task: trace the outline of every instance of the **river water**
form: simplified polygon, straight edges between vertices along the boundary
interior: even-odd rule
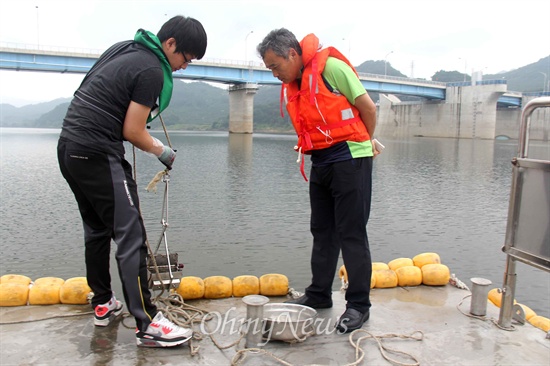
[[[296,137],[287,135],[170,132],[170,140],[178,154],[169,182],[167,240],[171,251],[178,253],[180,262],[185,265],[184,274],[203,278],[214,275],[234,276],[247,274],[259,276],[268,273],[282,273],[288,276],[291,287],[303,292],[310,279],[310,249],[308,186],[300,175],[293,149]],[[373,204],[368,229],[373,261],[385,262],[426,252],[436,252],[455,275],[469,286],[471,277],[483,277],[494,282],[491,288],[502,287],[506,256],[501,249],[504,243],[511,179],[511,160],[517,153],[517,141],[422,138],[413,138],[406,140],[383,140],[386,150],[375,159],[373,175]],[[59,171],[56,158],[56,147],[59,130],[45,129],[1,129],[0,198],[0,274],[17,273],[34,278],[52,276],[66,278],[85,275],[82,225],[74,198]],[[145,187],[162,166],[155,158],[137,150],[135,161],[143,214],[153,250],[160,239],[164,183],[159,183],[157,193],[146,192]],[[550,317],[550,274],[518,262],[516,300],[532,308],[539,315]],[[529,157],[550,160],[550,146],[546,143],[530,142]],[[118,275],[112,263],[114,288],[120,288]],[[127,145],[127,160],[134,162],[133,148]],[[340,281],[335,278],[334,291],[339,291]],[[154,132],[161,140],[166,141],[163,132]]]

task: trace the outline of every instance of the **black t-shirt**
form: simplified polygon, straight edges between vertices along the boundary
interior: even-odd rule
[[[81,85],[75,93],[64,120],[60,137],[64,138],[106,153],[124,155],[122,127],[130,101],[152,108],[157,101],[163,86],[164,78],[160,61],[154,53],[145,47],[132,41],[126,41],[115,44],[102,55],[86,76]]]

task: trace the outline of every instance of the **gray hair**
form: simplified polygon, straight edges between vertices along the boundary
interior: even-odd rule
[[[280,28],[271,31],[257,47],[256,49],[258,53],[263,60],[266,52],[271,49],[277,56],[282,57],[286,59],[288,58],[289,50],[292,48],[296,50],[299,55],[302,55],[302,51],[299,43],[294,34],[290,31],[284,28]]]

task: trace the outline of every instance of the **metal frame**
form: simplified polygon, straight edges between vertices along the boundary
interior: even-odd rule
[[[498,324],[504,328],[510,328],[515,311],[513,302],[515,297],[516,277],[516,261],[518,260],[534,267],[550,272],[550,161],[532,159],[528,158],[530,117],[535,109],[543,107],[550,107],[550,97],[541,97],[532,100],[526,104],[522,112],[519,139],[518,156],[512,159],[512,181],[505,242],[503,249],[507,256],[500,313]],[[544,183],[548,180],[548,184]]]

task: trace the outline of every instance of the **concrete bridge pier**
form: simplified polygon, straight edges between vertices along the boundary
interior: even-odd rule
[[[229,133],[249,134],[253,133],[253,109],[254,96],[258,89],[258,85],[255,83],[247,83],[243,84],[238,84],[232,85],[229,89]]]
[[[490,84],[484,85],[478,85],[455,87],[448,87],[446,93],[446,103],[450,103],[456,106],[455,111],[459,114],[454,116],[456,123],[456,133],[458,138],[470,138],[493,139],[495,138],[497,115],[497,104],[498,100],[507,90],[507,84]]]
[[[378,119],[377,134],[393,138],[403,138],[415,136],[435,137],[495,139],[497,127],[497,101],[507,90],[507,84],[488,84],[479,83],[475,85],[447,86],[445,101],[431,101],[403,102],[394,95],[388,95],[380,94],[380,101],[378,111]]]

